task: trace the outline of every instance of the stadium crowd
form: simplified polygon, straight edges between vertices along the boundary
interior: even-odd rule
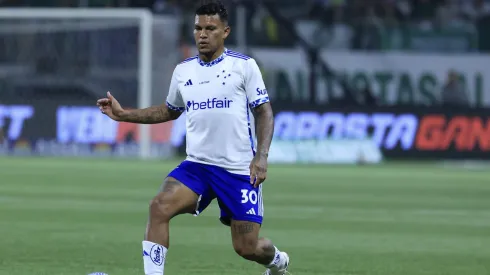
[[[454,52],[477,51],[490,51],[490,36],[486,35],[490,26],[490,0],[373,0],[369,1],[359,0],[268,0],[282,15],[295,22],[295,26],[319,47],[335,49],[380,50],[450,51]],[[0,6],[71,7],[137,7],[150,9],[156,13],[183,16],[192,16],[193,8],[196,2],[191,0],[0,0]],[[259,46],[292,47],[296,42],[287,30],[281,28],[277,20],[255,1],[245,0],[229,0],[231,6],[237,2],[245,3],[247,8],[248,43]],[[433,37],[433,42],[418,44],[413,42],[418,37]],[[460,42],[458,47],[446,48],[448,40]],[[193,39],[188,35],[182,35],[185,42]],[[188,33],[188,27],[183,26],[183,34]],[[232,34],[230,43],[235,42]],[[236,12],[232,7],[230,13]]]

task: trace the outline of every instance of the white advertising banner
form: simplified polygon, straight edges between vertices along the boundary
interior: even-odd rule
[[[383,156],[379,148],[376,143],[368,140],[322,140],[296,141],[274,140],[271,145],[268,159],[270,163],[288,163],[292,164],[297,163],[322,164],[377,164],[382,161]]]

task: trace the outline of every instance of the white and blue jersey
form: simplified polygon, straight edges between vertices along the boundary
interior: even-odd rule
[[[258,66],[253,58],[233,51],[225,50],[223,54],[213,61],[207,63],[200,60],[198,56],[187,59],[176,67],[173,74],[167,99],[167,106],[171,109],[186,112],[186,161],[169,174],[201,196],[196,214],[200,212],[216,197],[222,212],[221,220],[227,224],[230,218],[238,220],[246,220],[261,223],[263,212],[261,187],[255,189],[250,183],[250,176],[249,166],[254,156],[256,142],[253,116],[250,110],[270,100]]]
[[[221,167],[233,173],[249,175],[249,165],[252,159],[255,148],[255,136],[253,116],[249,110],[270,101],[258,66],[254,59],[236,52],[226,50],[221,56],[212,62],[206,63],[200,60],[197,56],[187,59],[176,67],[173,74],[167,99],[167,104],[170,108],[186,112],[186,143],[187,160]]]

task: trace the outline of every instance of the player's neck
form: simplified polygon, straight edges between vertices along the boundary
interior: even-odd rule
[[[206,55],[204,54],[199,54],[199,58],[203,61],[207,63],[208,63],[216,59],[221,56],[224,52],[225,48],[223,47],[222,47],[218,49],[218,50],[211,54],[211,53]]]

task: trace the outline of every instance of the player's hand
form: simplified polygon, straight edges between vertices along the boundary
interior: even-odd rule
[[[102,113],[106,115],[112,119],[116,121],[121,121],[124,110],[121,106],[119,102],[112,96],[110,92],[107,92],[107,98],[102,98],[97,101],[97,105]]]
[[[267,175],[267,158],[268,157],[263,154],[257,153],[253,159],[250,165],[250,183],[256,188],[266,179]]]

